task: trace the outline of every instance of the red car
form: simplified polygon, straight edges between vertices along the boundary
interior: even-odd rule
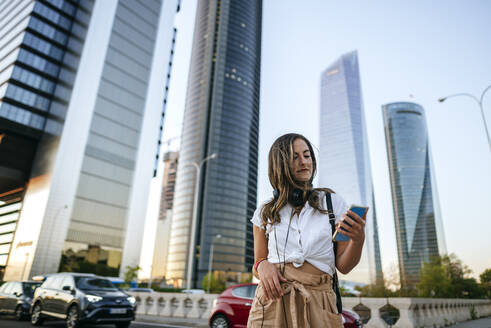
[[[245,283],[247,284],[242,284],[231,286],[221,293],[214,303],[209,320],[210,327],[217,328],[233,328],[246,327],[250,310],[257,286],[257,283]],[[361,328],[362,326],[359,316],[354,312],[343,309],[342,315],[345,328]]]

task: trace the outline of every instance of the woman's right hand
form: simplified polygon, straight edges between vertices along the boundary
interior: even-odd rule
[[[277,267],[266,260],[261,261],[257,268],[258,275],[263,287],[265,296],[267,300],[272,299],[278,298],[284,295],[281,287],[280,282],[287,282],[287,280],[282,276]]]

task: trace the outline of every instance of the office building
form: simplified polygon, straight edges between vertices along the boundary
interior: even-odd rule
[[[383,277],[378,234],[378,230],[373,191],[366,125],[363,103],[357,51],[353,51],[342,56],[332,64],[322,73],[321,80],[319,169],[319,186],[331,188],[342,196],[348,204],[358,204],[370,207],[366,220],[366,237],[361,260],[355,269],[347,275],[341,275],[340,279],[366,283],[383,283]]]
[[[389,103],[382,106],[386,139],[392,196],[400,274],[401,288],[412,288],[418,281],[419,271],[423,263],[429,261],[432,257],[446,252],[445,241],[439,207],[438,196],[432,170],[432,163],[425,116],[423,107],[417,104],[408,102]]]
[[[155,241],[152,264],[151,275],[152,279],[163,279],[166,275],[166,270],[168,251],[168,247],[170,234],[173,203],[177,170],[179,152],[171,151],[164,154],[164,164],[162,186],[159,215],[157,222]]]
[[[191,287],[199,286],[204,276],[208,272],[211,244],[218,233],[222,236],[215,244],[212,269],[221,271],[236,272],[249,271],[253,264],[253,242],[251,218],[256,206],[260,73],[262,1],[203,0],[198,2],[180,150],[172,219],[172,225],[167,266],[167,279],[177,286],[183,286],[187,280],[187,272],[191,273]],[[197,163],[215,153],[217,158],[207,160],[201,168],[200,184],[196,185],[196,169],[191,163]],[[195,192],[198,193],[196,234],[192,233],[193,204]],[[195,245],[191,250],[193,257],[188,268],[188,254],[190,245]]]
[[[123,274],[125,266],[138,265],[148,193],[159,142],[159,125],[163,116],[164,91],[174,34],[173,21],[178,1],[107,0],[87,1],[63,0],[15,1],[0,1],[0,132],[3,137],[0,146],[0,264],[5,280],[23,279],[60,270],[94,272],[105,275]]]

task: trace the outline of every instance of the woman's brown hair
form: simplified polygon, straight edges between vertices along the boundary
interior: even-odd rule
[[[319,191],[334,192],[326,188],[319,188],[313,189],[312,184],[316,171],[317,165],[314,151],[312,146],[308,139],[299,134],[294,133],[290,133],[277,138],[270,149],[268,157],[268,174],[271,185],[273,189],[278,191],[278,197],[272,199],[264,205],[261,211],[261,219],[263,228],[269,223],[274,224],[280,222],[279,212],[288,202],[289,196],[294,189],[300,189],[304,191],[304,198],[308,190],[313,190],[308,200],[309,205],[316,210],[318,210],[322,213],[327,214],[327,211],[320,207],[319,200]],[[292,170],[294,154],[293,144],[296,139],[302,139],[307,145],[309,149],[312,162],[312,175],[309,181],[305,182],[300,182],[295,180]]]

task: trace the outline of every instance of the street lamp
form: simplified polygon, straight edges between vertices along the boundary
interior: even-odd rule
[[[443,102],[447,99],[452,97],[463,96],[469,97],[475,100],[478,104],[480,108],[483,121],[487,137],[488,143],[488,145],[491,151],[491,142],[486,121],[483,107],[482,102],[483,102],[483,98],[486,93],[491,87],[491,85],[489,85],[482,93],[479,99],[475,96],[471,94],[467,93],[460,93],[451,95],[438,99],[439,102]]]
[[[217,234],[212,240],[210,254],[208,270],[207,290],[207,293],[209,293],[210,289],[211,274],[213,258],[214,250],[214,241],[221,238],[221,234]]]
[[[193,165],[196,170],[196,178],[194,194],[193,214],[192,219],[189,249],[187,271],[187,284],[186,282],[187,289],[191,289],[191,279],[193,270],[194,258],[195,242],[195,238],[197,222],[198,201],[200,181],[200,171],[203,164],[208,160],[216,158],[218,154],[214,153],[199,162],[193,162],[188,165]]]

